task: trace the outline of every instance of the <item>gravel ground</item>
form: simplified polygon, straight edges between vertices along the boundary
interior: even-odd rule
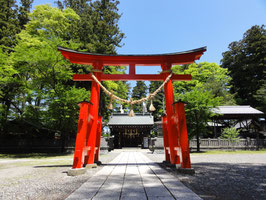
[[[262,154],[191,154],[192,167],[196,170],[195,175],[186,175],[177,173],[175,169],[164,166],[161,162],[164,160],[164,154],[156,152],[153,154],[145,150],[140,150],[153,161],[157,162],[168,171],[173,174],[188,187],[204,199],[216,199],[214,200],[227,199],[241,200],[250,199],[262,200],[266,199],[266,153]],[[94,173],[102,168],[102,165],[95,169],[87,170],[86,174],[74,177],[67,176],[66,171],[71,168],[72,160],[72,156],[62,157],[39,159],[0,159],[0,199],[7,200],[20,199],[41,200],[45,199],[54,200],[64,199],[68,196],[90,178]],[[116,150],[107,154],[101,155],[100,159],[103,163],[107,163],[115,158],[122,150]]]
[[[174,168],[166,167],[165,165],[161,164],[160,165],[172,174],[176,175],[179,180],[202,198],[208,200],[212,199],[219,200],[230,200],[228,199],[237,200],[266,200],[266,153],[254,154],[248,154],[243,154],[191,154],[192,167],[194,168],[196,173],[193,175],[178,174]],[[155,154],[147,153],[146,155],[155,162],[161,163],[164,157],[164,154],[153,153]]]
[[[52,200],[59,200],[64,199],[68,196],[90,178],[94,173],[102,168],[102,166],[88,170],[86,174],[78,176],[73,177],[67,176],[66,172],[71,166],[73,159],[71,155],[66,158],[58,158],[36,159],[0,159],[0,200],[12,200],[16,199],[21,200],[29,199],[32,200],[43,200],[47,199]],[[120,152],[113,152],[107,154],[101,155],[101,160],[103,163],[107,163],[114,159]]]

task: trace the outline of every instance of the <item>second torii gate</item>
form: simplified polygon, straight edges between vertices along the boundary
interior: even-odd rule
[[[61,47],[58,47],[58,49],[66,59],[73,63],[88,65],[92,65],[94,76],[100,81],[112,80],[115,81],[126,81],[130,80],[143,81],[163,81],[170,75],[172,65],[190,64],[199,59],[206,50],[206,47],[204,47],[188,51],[168,54],[144,55],[112,55],[98,54],[86,52],[81,52]],[[80,103],[80,111],[77,135],[74,155],[74,159],[72,168],[75,176],[75,170],[82,169],[83,165],[92,165],[96,160],[98,162],[100,143],[102,118],[98,116],[100,93],[100,87],[90,74],[73,74],[73,81],[92,81],[90,102],[84,101]],[[163,131],[165,154],[165,161],[166,161],[179,166],[182,168],[191,168],[188,141],[187,131],[184,107],[184,103],[180,101],[175,103],[173,89],[172,81],[187,81],[191,80],[191,75],[179,75],[173,74],[168,82],[164,86],[166,106],[166,115],[163,119]],[[129,66],[129,74],[102,74],[103,67],[108,65],[121,66],[119,65]],[[161,74],[135,74],[135,66],[157,66],[157,65],[161,66],[162,70]]]

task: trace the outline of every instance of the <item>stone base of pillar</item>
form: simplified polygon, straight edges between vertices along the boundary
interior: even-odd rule
[[[170,161],[164,161],[161,163],[167,167],[174,168],[177,166],[175,164],[171,164]]]
[[[195,169],[191,168],[181,168],[180,165],[178,165],[179,167],[176,166],[177,170],[177,172],[185,174],[190,174],[191,175],[195,174]]]
[[[88,164],[84,167],[87,169],[93,168],[97,168],[97,164],[95,163],[91,164]]]
[[[102,165],[102,162],[100,161],[95,161],[95,164],[99,165],[97,166]]]
[[[67,173],[68,176],[76,176],[81,175],[86,173],[86,168],[78,168],[74,169],[72,168],[68,170]]]

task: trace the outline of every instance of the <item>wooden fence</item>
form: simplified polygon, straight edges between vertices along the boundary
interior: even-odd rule
[[[253,149],[253,150],[266,147],[266,139],[251,139],[253,138],[239,139],[238,141],[234,142],[230,142],[230,141],[226,139],[214,138],[209,138],[205,139],[200,139],[200,149],[205,149],[209,150],[216,149],[244,149],[242,150],[249,149]],[[197,146],[197,140],[195,139],[191,139],[189,143],[192,150],[195,150]]]

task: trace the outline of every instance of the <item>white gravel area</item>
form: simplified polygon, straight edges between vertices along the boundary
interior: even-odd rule
[[[85,182],[95,173],[103,167],[101,166],[88,170],[86,174],[78,176],[72,177],[67,175],[66,173],[69,168],[71,168],[73,158],[67,158],[59,159],[61,158],[52,159],[46,158],[44,159],[0,159],[0,200],[15,200],[13,199],[21,200],[29,199],[30,200],[59,200],[64,199],[68,196],[78,188]],[[106,154],[100,156],[102,163],[107,163],[116,157],[119,153],[113,152]]]
[[[213,199],[217,200],[224,199],[244,200],[247,199],[266,200],[266,153],[252,153],[248,154],[191,154],[191,158],[192,166],[196,171],[195,175],[178,174],[175,169],[159,164],[164,168],[171,173],[183,183],[197,194],[204,199]],[[19,199],[42,200],[46,199],[53,200],[59,200],[64,199],[68,196],[90,178],[94,174],[104,166],[104,165],[94,169],[87,170],[86,174],[74,177],[67,176],[66,172],[72,166],[72,156],[60,158],[61,157],[40,159],[0,159],[0,199],[7,200]],[[154,161],[160,163],[164,160],[164,154],[156,153],[152,154],[148,150],[124,149],[127,151],[140,151]],[[101,155],[100,159],[103,163],[107,163],[114,159],[118,154],[124,150],[116,150],[107,154]]]
[[[236,154],[238,153],[212,154],[195,154],[191,153],[191,160],[192,166],[196,171],[195,175],[178,174],[175,169],[161,164],[161,166],[173,174],[175,174],[178,179],[202,198],[205,199],[225,200],[229,199],[236,200],[266,200],[266,153],[244,153]],[[160,153],[147,153],[147,156],[152,160],[160,163],[164,158],[164,154]]]

